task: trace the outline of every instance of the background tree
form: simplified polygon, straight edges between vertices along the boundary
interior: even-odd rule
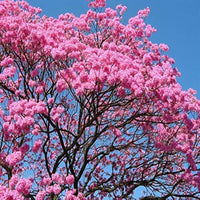
[[[105,199],[134,199],[134,191],[141,186],[145,187],[149,195],[160,196],[156,199],[200,199],[199,144],[199,118],[200,102],[196,99],[194,90],[183,91],[175,78],[181,74],[172,65],[175,61],[164,53],[169,50],[166,44],[154,44],[148,39],[155,30],[151,25],[145,25],[144,18],[149,14],[149,8],[139,11],[137,16],[130,19],[126,26],[121,23],[122,16],[127,7],[118,5],[115,10],[105,7],[105,0],[96,0],[89,3],[90,8],[87,13],[78,17],[68,13],[60,16],[56,19],[38,15],[42,10],[30,6],[24,1],[12,1],[6,0],[0,2],[0,96],[1,107],[0,112],[1,137],[0,144],[0,194],[3,199],[37,199]]]

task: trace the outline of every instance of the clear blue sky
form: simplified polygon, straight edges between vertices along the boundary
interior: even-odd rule
[[[139,9],[143,9],[149,6],[151,11],[150,15],[145,21],[150,24],[157,29],[157,33],[154,33],[151,40],[157,43],[166,43],[170,47],[169,56],[174,58],[176,62],[176,66],[182,75],[179,81],[184,89],[192,88],[197,90],[199,99],[200,99],[200,0],[107,0],[107,6],[114,8],[118,4],[122,4],[128,7],[127,13],[126,11],[125,16],[124,22],[127,22],[129,18],[136,15]],[[38,0],[27,0],[31,5],[42,8],[43,12],[42,13],[47,16],[58,17],[59,15],[67,12],[75,14],[77,16],[86,12],[88,8],[88,2],[85,0]]]

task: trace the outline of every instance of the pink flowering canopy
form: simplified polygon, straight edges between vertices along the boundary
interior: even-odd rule
[[[155,30],[151,25],[145,24],[144,20],[150,12],[149,8],[139,11],[137,16],[131,18],[126,26],[121,22],[126,6],[118,5],[115,9],[107,8],[105,0],[89,1],[89,9],[86,14],[77,17],[68,13],[60,15],[58,19],[39,15],[42,10],[30,6],[26,1],[17,1],[5,0],[0,2],[0,128],[0,195],[2,200],[60,200],[78,200],[113,199],[117,200],[134,199],[136,189],[142,186],[146,191],[147,196],[161,197],[159,199],[200,199],[200,116],[200,102],[195,96],[195,90],[183,91],[176,79],[180,74],[174,66],[174,60],[166,55],[169,48],[164,44],[154,44],[148,39]]]

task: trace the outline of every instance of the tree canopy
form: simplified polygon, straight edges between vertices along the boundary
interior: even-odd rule
[[[183,91],[176,78],[181,75],[174,66],[174,60],[165,53],[169,50],[167,44],[155,44],[148,39],[156,29],[144,22],[150,11],[149,7],[139,11],[137,16],[130,18],[126,26],[122,22],[123,13],[127,10],[126,6],[118,5],[115,9],[107,8],[104,0],[90,1],[87,13],[78,17],[68,13],[60,15],[58,19],[41,15],[41,9],[32,7],[26,1],[17,1],[5,0],[0,2],[0,195],[3,200],[54,200],[58,199],[73,200],[116,199],[114,200],[134,199],[134,191],[142,185],[146,189],[147,195],[144,199],[152,198],[161,200],[168,199],[200,199],[200,170],[199,119],[200,102],[195,96],[195,90]]]

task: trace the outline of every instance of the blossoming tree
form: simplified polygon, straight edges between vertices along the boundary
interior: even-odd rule
[[[134,199],[134,191],[141,186],[145,187],[149,196],[159,196],[159,199],[200,199],[200,166],[199,123],[200,101],[196,99],[194,90],[183,91],[175,78],[181,74],[173,66],[174,60],[166,55],[168,45],[152,43],[149,38],[155,30],[151,25],[145,25],[144,18],[149,14],[149,8],[139,11],[137,16],[130,19],[127,25],[122,24],[121,20],[126,7],[118,5],[115,10],[105,7],[105,0],[89,1],[89,11],[79,17],[69,14],[60,15],[58,19],[38,16],[41,10],[30,6],[24,1],[17,1],[5,0],[0,2],[0,176],[0,193],[1,199],[17,200],[34,199],[38,200],[73,199],[87,200],[102,199]]]

